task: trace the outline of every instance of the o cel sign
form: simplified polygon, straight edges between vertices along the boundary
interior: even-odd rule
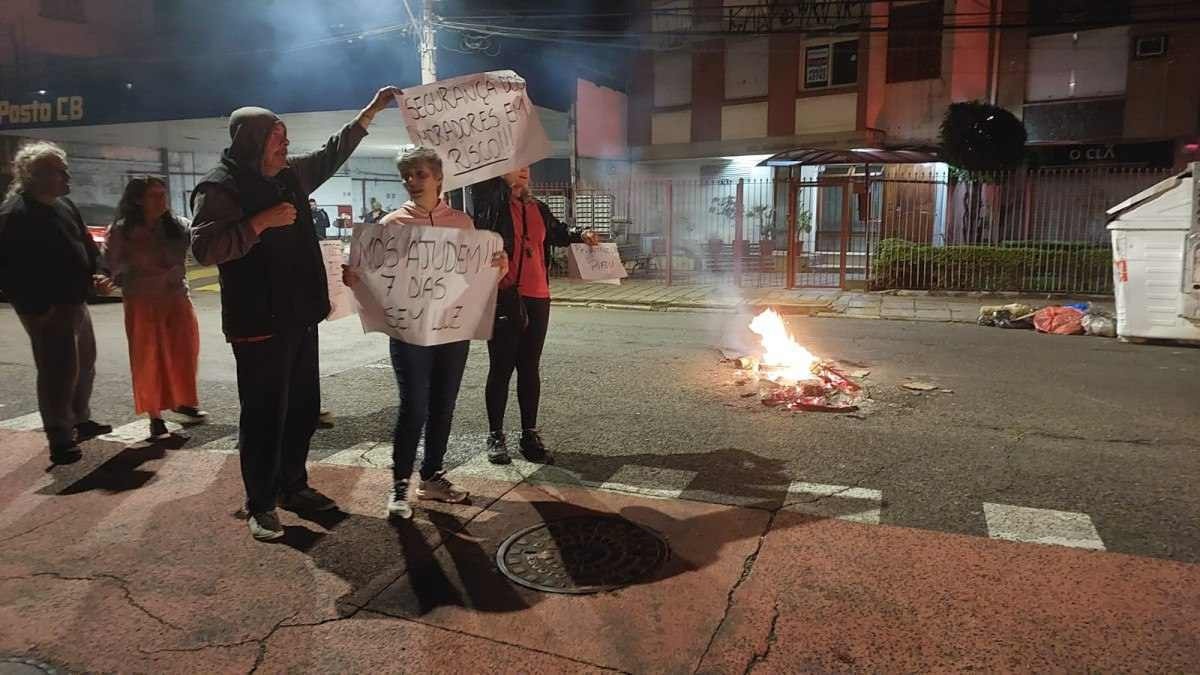
[[[36,101],[23,104],[0,99],[0,125],[33,124],[51,124],[60,122],[79,121],[84,118],[84,100],[82,96],[57,97],[53,102],[44,102]]]
[[[1101,146],[1092,146],[1081,148],[1072,148],[1069,152],[1069,157],[1071,161],[1080,161],[1082,160],[1093,161],[1116,160],[1117,158],[1114,145],[1103,145]]]

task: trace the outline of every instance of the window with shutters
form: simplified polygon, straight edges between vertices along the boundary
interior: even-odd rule
[[[725,65],[725,100],[732,100],[767,96],[769,83],[769,70],[767,66],[769,54],[769,37],[744,39],[731,39],[726,41]]]
[[[889,83],[936,79],[941,77],[943,30],[943,15],[942,2],[938,0],[933,2],[924,2],[904,5],[894,4],[889,8],[888,46],[886,79]]]
[[[654,107],[668,107],[690,104],[692,97],[692,55],[686,52],[668,52],[655,54],[654,69]]]

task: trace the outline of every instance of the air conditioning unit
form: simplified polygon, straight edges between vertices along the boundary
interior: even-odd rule
[[[1155,35],[1153,36],[1145,36],[1137,38],[1135,44],[1135,58],[1147,58],[1165,55],[1167,48],[1168,39],[1166,35]]]

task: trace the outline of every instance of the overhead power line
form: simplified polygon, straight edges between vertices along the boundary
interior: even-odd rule
[[[642,50],[661,50],[678,49],[678,46],[661,46],[654,44],[674,40],[702,42],[719,38],[728,38],[779,35],[804,35],[816,37],[824,36],[906,32],[924,34],[935,32],[972,32],[996,30],[1041,29],[1083,30],[1121,25],[1163,24],[1163,19],[1134,19],[1117,24],[1107,21],[1061,24],[994,22],[957,25],[898,27],[864,25],[860,24],[827,28],[787,28],[760,30],[687,30],[645,31],[549,29],[470,23],[444,19],[438,22],[438,26],[446,29],[469,31],[485,35],[554,43]],[[1172,18],[1169,23],[1200,23],[1200,13],[1189,16]]]

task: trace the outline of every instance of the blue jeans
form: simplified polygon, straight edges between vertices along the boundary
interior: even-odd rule
[[[435,346],[418,346],[390,339],[390,355],[399,393],[400,402],[393,442],[393,480],[409,479],[414,467],[417,447],[423,430],[425,434],[425,450],[420,472],[422,479],[428,479],[442,469],[450,432],[453,414],[469,351],[469,340]]]

